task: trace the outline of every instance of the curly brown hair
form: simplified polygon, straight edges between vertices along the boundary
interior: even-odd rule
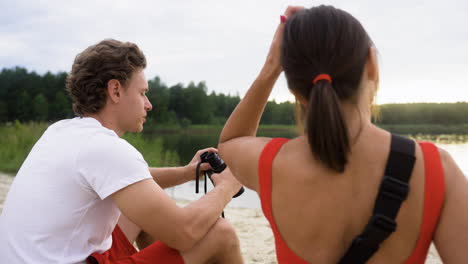
[[[106,91],[108,81],[114,79],[118,80],[125,87],[135,70],[146,68],[146,58],[142,52],[136,44],[128,42],[123,42],[112,39],[107,39],[89,47],[77,55],[74,61],[71,72],[68,75],[66,81],[66,88],[73,102],[73,110],[77,116],[82,116],[85,114],[91,114],[98,113],[104,106],[107,98]]]

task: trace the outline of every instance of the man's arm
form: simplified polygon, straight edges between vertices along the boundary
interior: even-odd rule
[[[155,182],[163,189],[179,185],[191,180],[195,178],[195,170],[191,171],[189,169],[186,165],[182,167],[174,167],[154,168],[150,168],[150,172]]]
[[[220,174],[213,174],[212,178],[215,183],[215,187],[209,193],[198,200],[191,203],[182,209],[152,180],[144,180],[128,186],[116,192],[111,196],[113,200],[125,216],[151,236],[156,237],[167,245],[180,251],[185,251],[192,248],[199,240],[203,238],[213,225],[218,219],[222,211],[241,186],[233,176],[230,171],[227,169]]]
[[[150,172],[153,178],[158,185],[162,188],[167,188],[179,185],[189,181],[195,179],[196,173],[196,168],[198,163],[201,160],[200,155],[204,152],[208,151],[213,152],[218,152],[218,150],[214,148],[206,148],[201,150],[197,151],[193,158],[186,166],[178,167],[150,168]],[[211,168],[208,163],[204,163],[200,165],[200,170],[207,170]]]

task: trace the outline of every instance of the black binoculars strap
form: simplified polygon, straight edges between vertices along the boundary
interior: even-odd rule
[[[196,168],[195,188],[195,193],[199,193],[199,187],[200,171],[200,167],[203,162],[198,162]],[[210,175],[211,171],[203,171],[204,177],[204,194],[208,193],[207,192],[207,178],[211,179]],[[224,212],[224,211],[223,210],[221,215],[223,219],[224,217],[225,219]]]
[[[414,141],[397,135],[392,134],[391,141],[391,147],[385,171],[374,206],[373,215],[363,231],[363,233],[353,240],[352,244],[338,264],[359,264],[364,263],[378,250],[381,243],[391,235],[396,229],[396,225],[395,219],[400,209],[402,202],[405,201],[409,192],[409,182],[415,162],[415,145]]]
[[[199,193],[199,186],[200,170],[200,166],[202,163],[203,162],[198,162],[196,167],[196,171],[195,188],[195,192],[198,193]],[[205,195],[207,191],[206,182],[206,174],[205,176]]]

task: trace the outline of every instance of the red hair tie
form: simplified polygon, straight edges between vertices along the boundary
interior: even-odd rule
[[[326,80],[330,83],[332,83],[332,79],[331,79],[330,75],[326,74],[320,74],[316,76],[313,81],[313,84],[315,84],[319,81],[322,80]]]
[[[285,15],[281,15],[280,17],[280,21],[282,24],[286,22],[287,21],[287,17]]]

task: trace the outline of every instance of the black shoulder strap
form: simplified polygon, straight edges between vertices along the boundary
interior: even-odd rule
[[[409,187],[408,183],[411,176],[415,160],[415,145],[414,141],[397,135],[392,134],[391,143],[391,148],[382,182],[380,186],[373,211],[373,215],[364,230],[362,234],[357,237],[338,264],[357,264],[364,263],[378,250],[381,243],[391,235],[395,230],[397,225],[395,219],[398,213],[402,203],[407,197],[409,191]]]

